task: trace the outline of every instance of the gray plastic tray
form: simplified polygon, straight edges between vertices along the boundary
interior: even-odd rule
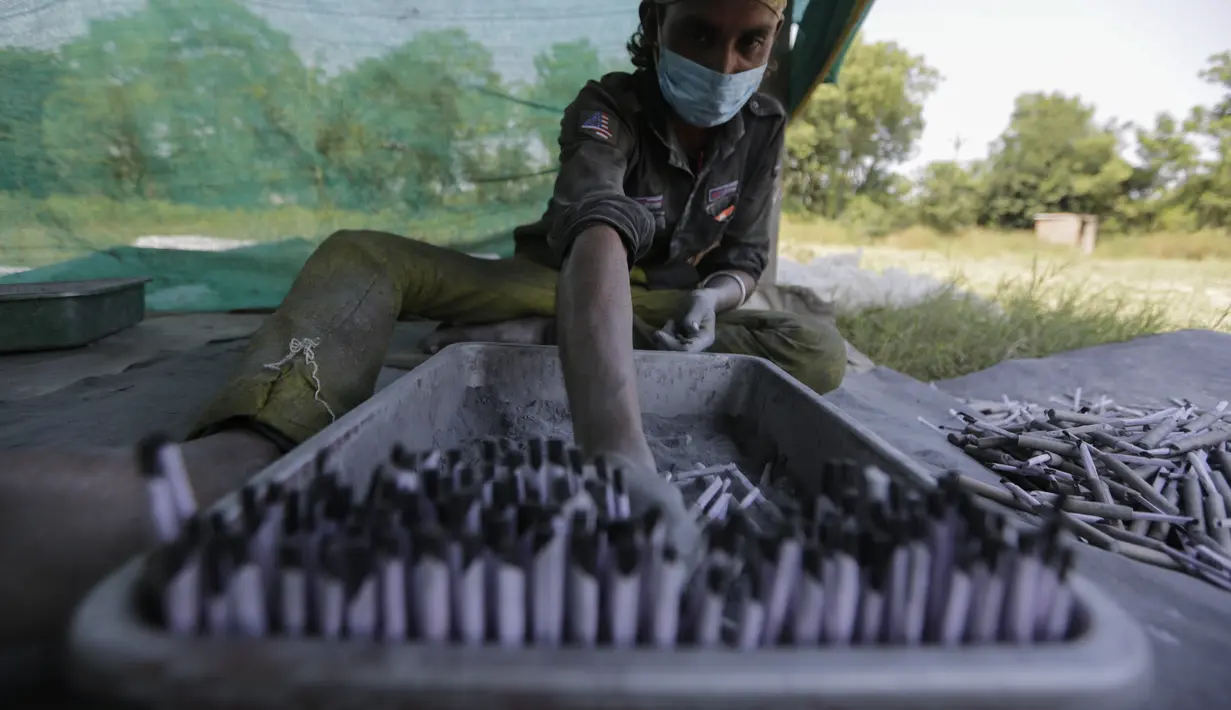
[[[81,281],[0,285],[0,353],[47,350],[82,346],[129,327],[141,321],[145,313],[144,286],[151,278],[116,278]]]
[[[102,583],[80,606],[70,632],[70,675],[80,690],[146,706],[279,710],[302,707],[375,710],[385,708],[724,708],[933,708],[951,710],[971,708],[1131,708],[1144,698],[1152,677],[1149,648],[1141,628],[1088,581],[1076,578],[1078,635],[1072,642],[1026,648],[1003,645],[944,649],[879,647],[759,650],[559,650],[367,645],[303,640],[236,641],[184,639],[167,635],[136,617],[133,588],[142,560],[136,559]],[[446,447],[477,435],[523,433],[543,414],[566,412],[562,379],[554,348],[463,345],[450,347],[259,474],[258,482],[287,481],[310,474],[319,449],[330,449],[343,470],[371,471],[398,440],[412,447]],[[749,357],[638,352],[640,402],[647,415],[686,418],[692,428],[699,412],[712,413],[711,427],[720,428],[723,414],[743,414],[787,457],[797,477],[806,462],[847,456],[921,485],[931,485],[926,473],[875,435],[769,363]],[[236,494],[218,504],[235,511]],[[796,481],[806,489],[813,484],[801,476]]]

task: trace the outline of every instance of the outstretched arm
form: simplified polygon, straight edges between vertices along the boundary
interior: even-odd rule
[[[557,335],[576,441],[587,454],[614,453],[630,458],[637,467],[653,471],[655,466],[642,430],[634,367],[632,342],[633,322],[629,268],[648,248],[654,236],[654,220],[646,208],[624,194],[624,178],[637,141],[633,130],[620,114],[620,104],[601,84],[590,82],[562,118],[560,142],[560,169],[551,203],[552,225],[546,241],[561,260],[557,305]]]
[[[699,533],[678,489],[659,475],[643,431],[633,352],[633,315],[629,267],[648,251],[654,236],[654,219],[646,208],[624,194],[623,183],[637,141],[630,126],[619,113],[619,104],[598,84],[590,83],[565,113],[561,127],[561,166],[552,200],[553,223],[547,242],[562,260],[557,302],[557,338],[575,439],[588,456],[605,455],[613,466],[621,467],[634,510],[657,505],[664,513],[672,542],[682,551],[693,549]]]
[[[589,454],[618,453],[653,472],[654,463],[642,429],[632,346],[633,315],[626,249],[618,233],[611,227],[599,224],[588,228],[577,237],[564,264],[559,283],[557,310],[558,339],[566,388],[576,441]]]
[[[622,468],[635,513],[655,505],[663,512],[671,543],[687,557],[696,549],[700,530],[689,513],[678,489],[659,474],[643,431],[632,345],[633,313],[628,272],[628,251],[618,232],[602,224],[587,227],[576,239],[565,261],[558,286],[557,315],[559,350],[576,441],[588,455],[604,455],[613,465]]]

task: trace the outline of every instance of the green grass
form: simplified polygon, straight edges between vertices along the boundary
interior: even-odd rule
[[[199,235],[257,242],[273,242],[295,237],[318,240],[338,230],[361,228],[389,231],[437,243],[453,243],[479,240],[540,216],[542,205],[494,205],[452,209],[440,209],[428,214],[411,214],[395,211],[366,212],[307,208],[290,205],[259,210],[215,209],[155,201],[117,202],[103,198],[55,196],[41,201],[0,192],[0,266],[39,266],[82,256],[93,251],[132,244],[138,237],[148,235]]]
[[[839,317],[839,327],[852,344],[876,362],[925,381],[949,378],[977,371],[1011,358],[1029,358],[1186,328],[1207,328],[1231,332],[1231,236],[1218,234],[1125,236],[1108,240],[1089,258],[1065,249],[1038,244],[1031,234],[975,230],[948,237],[918,227],[871,242],[852,238],[846,230],[831,224],[786,219],[782,231],[782,254],[805,263],[817,256],[862,249],[861,265],[877,271],[892,267],[937,278],[951,287],[909,308],[871,310]],[[1177,240],[1189,240],[1181,249],[1170,245]],[[1209,253],[1199,253],[1195,245],[1207,244]],[[975,293],[982,298],[970,298],[961,292]]]
[[[1111,294],[1087,291],[1080,286],[1061,283],[1055,274],[1039,273],[1029,277],[1004,282],[987,300],[960,293],[955,287],[935,294],[917,305],[901,308],[877,308],[839,317],[838,327],[851,343],[875,362],[925,381],[946,379],[974,372],[1011,358],[1035,358],[1084,347],[1125,340],[1169,330],[1165,310],[1154,304],[1134,303]]]
[[[1055,259],[1072,258],[1073,251],[1064,247],[1040,243],[1030,230],[994,230],[974,227],[951,234],[942,234],[927,227],[915,226],[877,238],[862,236],[859,232],[829,221],[798,215],[784,215],[782,231],[784,241],[798,245],[845,245],[931,252],[950,255],[985,256],[1010,254],[1021,255],[1034,255]],[[1194,233],[1155,233],[1140,235],[1101,234],[1093,259],[1159,259],[1179,261],[1231,261],[1231,232],[1207,230]]]

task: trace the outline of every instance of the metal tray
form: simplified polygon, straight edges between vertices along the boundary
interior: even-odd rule
[[[328,708],[598,708],[947,708],[1130,708],[1145,696],[1152,677],[1150,651],[1142,629],[1087,580],[1075,579],[1078,632],[1073,642],[1026,647],[1006,645],[948,648],[867,647],[850,649],[696,650],[530,649],[512,652],[494,648],[386,646],[301,640],[237,641],[184,639],[167,635],[137,617],[134,586],[142,560],[136,559],[98,586],[78,609],[70,634],[70,675],[80,690],[145,706],[279,710],[306,706]],[[460,345],[443,351],[258,475],[257,481],[289,481],[310,474],[318,451],[328,448],[344,470],[372,470],[397,440],[413,448],[450,446],[478,434],[501,434],[527,423],[526,411],[566,411],[562,378],[554,348]],[[710,411],[710,426],[719,430],[724,415],[740,414],[755,425],[758,437],[772,440],[805,491],[817,482],[801,476],[804,462],[846,456],[920,485],[931,485],[927,472],[770,363],[750,357],[639,352],[636,357],[641,403],[646,414],[688,418]],[[233,493],[218,504],[233,512],[239,503]]]
[[[152,279],[142,277],[63,282],[50,282],[0,285],[0,353],[47,350],[83,346],[141,322],[145,313],[144,285]]]

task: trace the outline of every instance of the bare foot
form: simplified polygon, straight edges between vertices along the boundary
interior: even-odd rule
[[[538,345],[553,344],[554,318],[534,317],[491,324],[455,327],[439,330],[426,337],[421,344],[425,352],[434,353],[447,346],[455,343],[474,342]]]
[[[19,450],[3,452],[0,473],[0,602],[0,644],[43,641],[62,632],[76,603],[98,580],[151,543],[145,487],[137,472],[133,449],[98,449],[94,450]],[[269,441],[248,432],[230,431],[183,444],[184,457],[199,505],[204,507],[239,486],[278,457],[278,450]]]

